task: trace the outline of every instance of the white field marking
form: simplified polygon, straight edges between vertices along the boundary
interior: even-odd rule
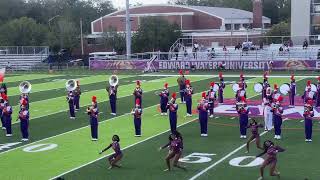
[[[239,151],[243,148],[246,147],[246,143],[242,145],[222,158],[213,164],[203,170],[189,179],[190,180],[194,180],[196,179],[214,167],[230,157]],[[270,131],[265,131],[261,133],[260,136],[262,136],[269,132]],[[285,121],[286,120],[282,121],[285,122]]]
[[[305,121],[303,120],[300,121],[301,123]]]
[[[218,119],[220,117],[215,117],[215,119]]]
[[[112,155],[114,153],[110,153],[110,154],[105,155],[95,160],[89,162],[78,167],[72,169],[61,174],[60,174],[57,176],[50,178],[50,180],[53,180],[64,175],[81,168],[93,163],[107,157],[108,156]],[[124,150],[130,148],[136,145],[140,144],[149,140],[153,138],[161,135],[166,133],[170,131],[170,129],[169,129],[165,131],[149,137],[143,140],[130,145],[123,148],[121,149]],[[194,118],[196,119],[193,119],[189,121],[177,126],[178,127],[180,127],[188,124],[192,122],[193,122],[199,118]]]
[[[145,76],[162,77],[166,76],[171,77],[178,77],[181,75],[177,75],[171,74],[172,75],[166,74],[143,74],[138,76]],[[220,76],[216,75],[202,74],[204,75],[186,75],[184,76],[191,77],[213,77],[215,78]],[[292,76],[286,75],[270,75],[272,76],[268,76],[268,78],[289,78]],[[259,75],[245,75],[245,79],[246,77],[255,78],[259,77],[263,78],[262,74],[257,74]],[[305,76],[294,76],[297,78],[316,78],[319,76],[311,76],[313,75],[308,76],[304,75]],[[239,75],[223,75],[223,77],[239,77]]]
[[[91,125],[86,125],[88,126],[84,126],[80,128],[69,131],[59,134],[49,137],[33,142],[22,146],[18,147],[2,152],[0,152],[0,155],[17,149],[22,148],[26,146],[28,146],[42,141],[46,141],[46,140],[61,136],[67,134],[83,129],[88,127]],[[109,120],[99,121],[99,124],[103,123],[107,123],[108,122],[116,119],[122,117],[129,115],[133,115],[130,113],[124,113],[126,114],[122,114],[122,115],[111,118]],[[157,103],[156,105],[150,106],[146,108],[143,109],[148,109],[153,108],[159,105]],[[193,95],[198,95],[202,93],[197,93]],[[69,118],[66,118],[66,120],[69,120]]]
[[[284,118],[283,120],[285,121],[289,119],[290,118]]]
[[[234,117],[229,118],[232,120],[236,118]]]

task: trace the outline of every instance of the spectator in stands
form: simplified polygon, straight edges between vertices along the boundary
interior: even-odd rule
[[[12,67],[9,61],[8,61],[6,66],[6,70],[12,70]]]
[[[193,58],[196,59],[197,59],[197,55],[196,48],[194,47],[192,48]]]
[[[174,51],[175,52],[176,60],[178,60],[179,52],[179,50],[177,46]]]
[[[185,48],[184,53],[185,60],[187,58],[188,54],[187,50]]]
[[[193,49],[194,47],[196,53],[197,52],[199,51],[199,44],[196,42],[195,41]]]
[[[305,41],[303,43],[303,49],[307,49],[308,47],[308,42],[306,38]]]
[[[262,50],[264,45],[263,41],[260,41],[259,46],[260,48],[258,49]]]
[[[239,43],[235,46],[235,50],[240,50],[242,47],[241,43]]]
[[[215,49],[213,48],[212,47],[210,52],[211,58],[215,58]]]
[[[281,45],[279,48],[279,55],[283,55],[283,47]]]
[[[319,61],[320,57],[320,49],[318,49],[317,58]]]
[[[290,39],[288,42],[289,47],[293,47],[293,41]]]
[[[227,49],[225,45],[223,47],[223,51],[226,52],[227,52]]]

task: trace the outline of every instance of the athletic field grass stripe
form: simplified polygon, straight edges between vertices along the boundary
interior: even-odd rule
[[[28,80],[39,79],[53,77],[57,77],[57,78],[61,76],[64,76],[62,75],[54,75],[38,74],[26,74],[28,75],[15,76],[9,77],[11,76],[7,77],[5,75],[4,82],[7,83],[14,82],[18,82],[25,81],[27,78]]]
[[[76,114],[77,117],[75,121],[78,123],[74,123],[74,121],[68,120],[69,114],[66,112],[55,113],[51,115],[42,116],[46,118],[36,118],[32,120],[32,127],[30,124],[29,129],[32,134],[29,138],[31,142],[37,140],[45,138],[66,132],[75,129],[88,125],[87,117],[86,113],[84,113],[86,109],[86,105],[79,110],[81,111]],[[118,114],[123,114],[129,112],[133,106],[134,102],[133,103],[133,98],[130,91],[129,97],[131,96],[128,101],[128,95],[122,98],[118,98]],[[144,92],[143,103],[145,107],[153,105],[159,103],[159,97],[155,93],[158,89],[153,90],[155,91]],[[7,138],[4,136],[0,136],[0,142],[7,142],[20,141],[20,128],[19,124],[13,124],[13,137]],[[109,104],[104,102],[100,102],[98,98],[99,109],[105,113],[100,114],[100,120],[112,118],[112,117],[109,113],[110,111]],[[207,79],[199,81],[192,82],[196,86],[206,87],[207,83]],[[169,87],[171,91],[178,91],[178,86]],[[46,131],[39,131],[39,129],[49,129]],[[160,80],[165,82],[165,80],[157,79],[158,82]],[[4,149],[1,151],[8,150],[9,149]],[[60,125],[63,124],[63,126]]]
[[[46,90],[60,89],[65,87],[66,79],[57,79],[57,81],[53,82],[48,82],[37,84],[32,85],[32,88],[31,93],[33,92],[48,91]],[[92,76],[76,79],[80,81],[80,85],[90,84],[93,83],[100,82],[104,82],[108,81],[108,77],[104,75],[98,75],[96,76]],[[10,95],[17,95],[21,94],[18,88],[16,87],[14,87],[10,88],[9,86],[8,91],[9,93],[10,91]],[[120,78],[119,79],[125,78],[131,76],[122,75],[118,77]]]
[[[59,88],[61,89],[54,89],[43,91],[36,92],[32,92],[30,95],[30,99],[31,103],[37,102],[38,101],[42,101],[58,97],[66,96],[66,88],[64,87]],[[92,91],[96,90],[105,89],[108,82],[96,82],[94,83],[81,85],[82,93],[89,92],[87,91]],[[137,76],[132,76],[134,77],[129,76],[131,77],[124,77],[120,79],[121,83],[121,85],[125,85],[133,83],[137,78]],[[16,104],[19,102],[20,95],[16,95],[14,96],[10,96],[9,98],[10,102]],[[150,77],[146,77],[143,79],[147,80],[151,80],[154,78]],[[58,81],[63,81],[62,79]]]

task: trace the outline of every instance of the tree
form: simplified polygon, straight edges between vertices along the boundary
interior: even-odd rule
[[[283,37],[286,36],[290,36],[290,24],[286,22],[280,22],[279,24],[273,25],[271,29],[264,35],[269,36],[279,36],[277,37],[268,37],[268,43],[275,43],[279,44],[280,43],[284,43],[284,41],[287,41],[291,39],[288,37]]]
[[[164,51],[168,51],[170,47],[177,39],[181,37],[181,32],[179,29],[178,25],[174,24],[172,24],[162,18],[156,17],[147,17],[141,19],[141,23],[139,28],[137,32],[133,35],[132,44],[133,50],[134,52],[138,52],[157,51],[157,50]]]
[[[109,27],[105,33],[104,31],[105,43],[106,47],[111,48],[119,54],[123,54],[126,48],[126,44],[125,33],[117,33],[117,29],[114,27]]]
[[[13,20],[8,22],[0,27],[0,44],[8,46],[37,46],[44,45],[46,41],[47,37],[48,30],[46,26],[36,23],[35,19],[24,17],[21,18]]]

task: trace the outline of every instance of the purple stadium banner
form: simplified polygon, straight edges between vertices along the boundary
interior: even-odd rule
[[[216,61],[203,60],[191,61],[179,61],[161,60],[157,60],[152,63],[156,69],[163,70],[185,69],[189,69],[193,66],[195,69],[206,70],[210,70],[218,68],[218,64],[225,64],[225,68],[229,70],[249,69],[256,70],[264,70],[269,69],[269,65],[268,61]],[[90,59],[90,69],[101,70],[110,69],[114,70],[133,69],[143,70],[147,65],[148,60],[106,60]],[[281,61],[274,61],[273,66],[276,69],[282,70],[293,69],[306,70],[311,69],[316,70],[320,69],[320,61],[316,60],[285,60]]]

